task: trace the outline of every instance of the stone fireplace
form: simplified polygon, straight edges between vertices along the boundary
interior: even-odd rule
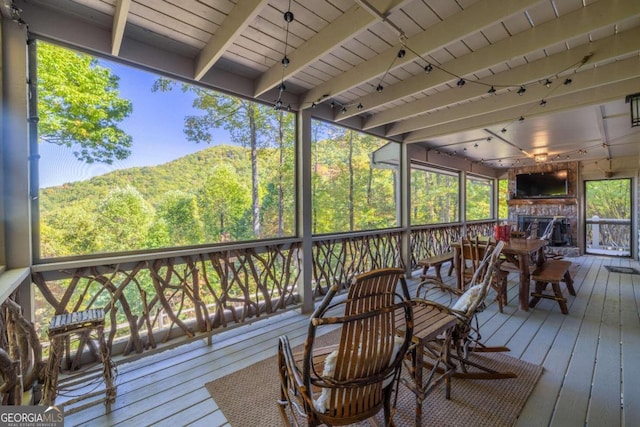
[[[578,162],[561,162],[555,163],[529,166],[520,168],[513,168],[509,170],[509,185],[508,220],[512,227],[524,232],[532,220],[538,220],[538,236],[542,235],[549,221],[554,217],[560,217],[559,225],[552,236],[551,244],[556,252],[560,252],[568,256],[579,256],[579,251],[577,238],[578,234],[578,204],[577,200],[578,168]],[[516,191],[515,186],[515,178],[517,174],[539,172],[554,172],[560,170],[568,170],[568,194],[564,197],[534,198],[515,198]]]

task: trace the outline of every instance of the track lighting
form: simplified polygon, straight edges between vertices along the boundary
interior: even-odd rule
[[[465,81],[463,78],[461,78],[456,82],[458,83],[456,83],[459,88],[460,86],[460,88],[464,86],[466,82]]]
[[[359,110],[362,110],[363,108],[362,102],[361,104],[360,102],[357,106],[358,111]]]
[[[540,106],[545,107],[547,103],[547,101],[543,99],[542,99],[539,104]]]
[[[333,109],[334,109],[336,105],[334,101],[333,100],[330,104],[330,108]]]
[[[292,12],[290,11],[288,11],[284,13],[284,19],[287,23],[291,23],[294,19],[294,16]]]
[[[517,92],[517,93],[519,96],[523,96],[526,91],[526,88],[524,86],[520,86],[520,87]]]
[[[312,102],[311,107],[312,108],[316,108],[317,105],[316,102]]]
[[[519,121],[524,121],[525,120],[524,116],[520,116]]]
[[[491,87],[488,91],[487,93],[490,95],[494,95],[496,92],[496,90],[494,86],[491,86]]]
[[[384,88],[383,87],[381,84],[378,84],[376,88],[376,90],[378,93],[382,92]]]
[[[431,72],[433,69],[433,68],[432,64],[428,63],[424,68],[424,69],[427,74]]]
[[[501,133],[506,133],[507,131],[507,129],[506,128],[502,128],[501,131]]]
[[[545,83],[544,83],[547,88],[549,88],[551,86],[552,82],[548,79],[546,79]]]
[[[341,111],[342,114],[345,114],[347,111],[346,107],[343,107]]]
[[[281,61],[282,65],[285,67],[287,67],[289,65],[290,61],[288,57],[286,56],[285,55]]]
[[[406,51],[404,49],[400,49],[398,52],[397,56],[398,58],[402,58],[406,55]]]
[[[284,83],[282,83],[278,86],[278,90],[281,92],[285,91],[286,89],[286,87]]]
[[[572,83],[572,79],[569,78],[565,79],[564,84],[564,85],[568,85]]]

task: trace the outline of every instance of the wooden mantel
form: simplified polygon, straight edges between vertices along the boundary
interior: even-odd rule
[[[545,204],[546,205],[572,205],[577,204],[577,197],[567,197],[565,198],[533,198],[511,199],[507,201],[507,206],[537,205]]]

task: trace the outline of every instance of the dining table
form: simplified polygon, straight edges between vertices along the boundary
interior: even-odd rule
[[[516,238],[511,238],[506,241],[501,253],[504,257],[506,261],[513,265],[519,274],[519,309],[528,312],[529,306],[530,282],[531,266],[532,260],[536,267],[541,265],[545,262],[544,253],[544,248],[549,244],[547,240],[538,239]],[[464,285],[461,262],[461,247],[459,242],[455,242],[450,245],[454,251],[454,263],[456,274],[456,285],[458,289],[463,290]]]

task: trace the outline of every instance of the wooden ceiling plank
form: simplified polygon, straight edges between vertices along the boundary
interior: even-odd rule
[[[452,40],[459,40],[488,26],[504,17],[517,13],[540,0],[524,0],[510,1],[507,6],[502,0],[488,0],[476,3],[465,10],[453,15],[449,18],[434,25],[423,32],[404,40],[404,44],[411,47],[423,56],[451,43]],[[395,68],[416,59],[415,55],[408,53],[402,58],[397,58],[400,42],[397,46],[392,47],[371,60],[353,68],[339,77],[309,91],[302,99],[302,103],[312,102],[325,94],[336,96],[365,80],[369,80],[384,74],[392,62]]]
[[[529,115],[529,117],[535,117],[602,103],[618,100],[639,87],[640,83],[640,77],[633,78],[605,85],[579,92],[572,93],[565,96],[558,97],[542,111]],[[518,116],[535,107],[538,102],[533,102],[516,110],[506,111],[497,111],[463,120],[451,122],[407,134],[403,141],[407,143],[423,142],[439,136],[448,135],[466,131],[494,126],[516,121]]]
[[[288,56],[290,62],[285,68],[280,64],[276,64],[256,80],[255,96],[259,96],[279,84],[281,80],[285,80],[328,53],[337,46],[356,34],[361,32],[371,25],[376,22],[376,18],[361,7],[356,5],[343,14],[302,45]],[[393,9],[407,0],[394,0],[387,6]]]
[[[111,55],[118,56],[122,42],[131,0],[117,0],[117,2],[114,15],[112,33],[112,44]]]
[[[638,56],[590,70],[575,75],[572,85],[562,85],[558,87],[549,89],[542,85],[536,85],[529,88],[523,96],[512,93],[485,98],[479,101],[457,106],[456,108],[440,110],[425,116],[418,116],[412,120],[412,124],[419,121],[420,123],[413,126],[418,129],[424,129],[453,121],[466,120],[472,117],[496,111],[519,111],[520,107],[545,99],[548,105],[554,103],[556,98],[594,88],[607,84],[636,77],[640,64]],[[407,132],[399,132],[402,121],[393,125],[387,136],[395,135]],[[535,111],[544,111],[546,107],[536,106]],[[532,113],[528,110],[524,115],[528,116]],[[557,82],[556,86],[561,83]]]
[[[364,107],[358,111],[348,111],[340,117],[341,120],[368,111],[392,100],[402,98],[436,85],[452,80],[451,74],[463,76],[515,57],[521,56],[546,46],[577,35],[587,33],[592,29],[599,28],[610,24],[625,17],[640,13],[640,2],[630,2],[613,8],[609,1],[601,1],[593,5],[544,24],[452,61],[445,64],[448,73],[436,69],[430,73],[428,78],[421,74],[415,76],[389,88],[390,90],[380,93],[371,94],[359,100]],[[589,7],[597,7],[597,9],[586,10]]]
[[[269,0],[239,0],[228,16],[198,56],[196,60],[194,79],[199,81],[225,52],[225,51],[247,27],[251,24],[262,9]]]
[[[477,81],[486,85],[499,85],[507,82],[511,84],[524,83],[540,80],[553,75],[575,64],[588,54],[593,53],[588,63],[603,63],[638,51],[637,41],[640,37],[640,27],[623,33],[604,39],[527,64],[520,67],[502,72]],[[422,124],[421,115],[430,111],[457,103],[469,98],[474,98],[486,95],[487,89],[484,85],[474,84],[465,89],[464,93],[457,91],[446,91],[424,98],[412,103],[408,103],[389,111],[374,115],[364,123],[364,128],[369,129],[401,120],[389,130],[389,135],[405,133],[420,129]]]

